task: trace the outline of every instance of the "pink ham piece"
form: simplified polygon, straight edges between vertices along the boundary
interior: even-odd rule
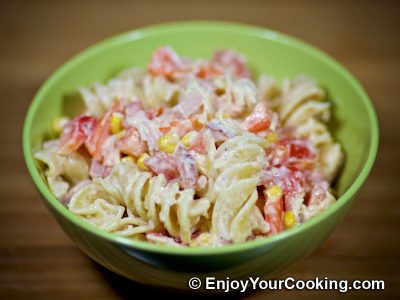
[[[171,132],[172,131],[176,133],[181,137],[182,137],[187,133],[191,131],[195,130],[192,123],[189,119],[184,119],[186,120],[179,121],[176,125],[171,128]]]
[[[161,47],[154,51],[152,55],[151,60],[148,66],[148,72],[154,76],[161,75],[165,77],[170,80],[173,80],[179,77],[179,75],[188,71],[188,66],[185,62],[172,48],[168,47]]]
[[[104,178],[108,176],[111,171],[112,168],[111,167],[107,167],[102,164],[96,160],[94,159],[92,159],[90,169],[90,173],[89,173],[92,178]]]
[[[148,151],[147,143],[143,140],[142,139],[139,133],[136,129],[132,127],[127,130],[123,138],[118,142],[120,151],[125,154],[130,155],[137,157],[144,153]]]
[[[326,197],[327,195],[328,183],[326,182],[321,182],[320,184],[316,184],[313,188],[311,192],[310,199],[308,205],[309,206],[317,205],[323,201]]]
[[[124,109],[125,117],[127,118],[134,117],[136,113],[143,110],[144,109],[142,103],[138,101],[135,101],[130,103],[126,105],[125,105]]]
[[[93,117],[82,115],[84,116],[79,116],[75,118],[71,121],[64,127],[60,138],[59,153],[62,154],[69,154],[78,149],[82,146],[87,138],[90,134],[94,127],[96,126],[97,120]]]
[[[197,132],[193,139],[193,140],[190,146],[190,150],[194,150],[196,152],[200,154],[207,154],[207,151],[204,138],[204,130],[200,130],[202,131]]]
[[[190,154],[189,150],[181,145],[179,145],[174,154],[177,164],[180,177],[180,183],[183,188],[195,188],[198,178],[198,171],[196,165],[196,161],[194,157]]]
[[[246,66],[246,60],[244,56],[231,49],[222,49],[224,50],[219,50],[214,53],[213,57],[213,61],[220,65],[226,69],[230,70],[234,76],[239,77],[250,78],[251,74],[249,69]]]
[[[167,180],[170,180],[178,178],[179,176],[178,166],[176,161],[174,157],[164,152],[157,152],[157,153],[152,156],[151,156],[144,161],[145,164],[150,171],[157,175],[162,174],[166,177]]]
[[[125,123],[125,127],[135,127],[139,133],[142,140],[146,141],[148,147],[150,151],[158,149],[157,141],[162,135],[158,128],[160,126],[153,120],[149,120],[146,115],[144,111],[138,111],[134,117],[126,118]]]
[[[190,83],[186,90],[181,97],[180,102],[173,108],[173,112],[176,117],[181,118],[187,118],[195,114],[200,112],[201,107],[203,104],[203,97],[201,88],[199,84],[195,83]]]

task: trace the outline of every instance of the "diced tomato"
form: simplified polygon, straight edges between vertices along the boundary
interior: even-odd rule
[[[150,170],[157,175],[159,174],[163,174],[168,180],[174,179],[179,177],[178,165],[174,157],[165,153],[166,152],[159,152],[152,156],[151,156],[144,161],[145,164],[149,169]]]
[[[200,123],[198,119],[199,116],[197,115],[190,117],[190,119],[192,123],[194,129],[198,131],[202,129],[204,126],[204,124]]]
[[[160,126],[159,131],[164,134],[168,133],[171,129],[171,127],[169,126],[163,126],[165,127],[161,127]]]
[[[197,71],[196,76],[202,79],[207,80],[208,80],[216,76],[223,74],[223,70],[213,63],[204,63],[203,65],[202,63]]]
[[[266,153],[270,160],[271,165],[279,167],[285,165],[289,169],[293,171],[299,171],[312,170],[315,166],[315,154],[307,143],[307,142],[303,140],[293,139],[284,139],[272,145],[266,149]]]
[[[151,120],[161,115],[163,111],[163,107],[161,106],[157,106],[159,107],[156,107],[148,109],[145,110],[145,114],[147,117],[147,118]]]
[[[124,136],[119,142],[119,146],[120,152],[137,157],[144,153],[148,151],[147,143],[141,139],[141,137],[139,133],[136,129],[132,127],[127,130]]]
[[[159,131],[164,134],[168,133],[172,128],[178,125],[180,121],[178,120],[172,120],[167,126],[159,127]]]
[[[270,164],[275,167],[279,167],[285,165],[289,158],[289,150],[286,146],[279,143],[275,143],[275,144],[270,145],[265,151]]]
[[[78,149],[85,141],[96,124],[97,120],[93,117],[87,116],[78,116],[66,125],[63,130],[62,134],[60,138],[60,144],[59,153],[64,154],[69,154]]]
[[[151,60],[148,66],[148,70],[150,74],[157,76],[157,75],[161,75],[171,80],[173,80],[177,74],[185,70],[185,66],[182,60],[179,56],[174,50],[169,47],[161,47],[156,50],[152,55]]]
[[[304,179],[301,173],[302,172],[291,172],[288,177],[284,179],[284,182],[282,188],[283,194],[286,195],[297,193],[302,191],[304,187]]]
[[[242,77],[249,78],[251,74],[249,69],[248,69],[246,65],[246,61],[244,57],[235,51],[231,49],[226,49],[222,50],[219,50],[215,52],[213,57],[213,61],[216,62],[226,68],[232,70],[233,75],[237,77]]]
[[[304,188],[305,182],[305,178],[302,172],[298,171],[293,171],[285,166],[279,167],[273,167],[264,171],[263,173],[262,182],[267,188],[272,186],[277,185],[281,186],[284,195],[292,194],[294,193],[301,192]]]
[[[100,121],[95,124],[86,140],[85,145],[90,155],[95,159],[102,162],[102,157],[101,148],[103,143],[110,133],[110,117],[114,112],[121,111],[122,107],[118,102],[115,106],[108,111],[101,117]]]
[[[266,150],[266,154],[269,160],[269,162],[272,166],[277,167],[285,166],[289,169],[293,171],[303,170],[311,170],[315,165],[315,154],[306,141],[297,139],[284,139],[270,145]]]
[[[265,103],[261,102],[256,105],[256,106],[252,113],[244,120],[243,124],[246,129],[251,132],[255,133],[266,130],[269,128],[271,122],[267,107]]]
[[[315,155],[311,150],[307,143],[307,141],[302,140],[290,139],[286,139],[279,142],[281,145],[285,145],[289,150],[289,156],[291,157],[295,157],[299,159],[311,159],[315,157]]]
[[[266,222],[270,225],[270,230],[269,235],[273,235],[278,233],[282,231],[283,229],[283,199],[282,197],[278,199],[266,199],[266,202],[264,208],[264,214]]]

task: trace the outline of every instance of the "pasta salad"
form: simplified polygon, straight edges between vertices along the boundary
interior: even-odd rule
[[[90,87],[82,87],[78,91],[84,105],[82,112],[72,118],[61,116],[53,121],[52,127],[58,138],[44,142],[42,148],[34,157],[43,164],[48,185],[53,193],[70,211],[99,228],[129,238],[178,247],[217,246],[268,237],[301,224],[326,209],[336,201],[329,187],[338,174],[344,156],[340,144],[334,141],[326,125],[330,117],[330,106],[323,89],[312,79],[304,76],[278,81],[270,76],[262,75],[255,81],[243,55],[231,49],[217,50],[210,59],[190,59],[179,55],[169,46],[154,50],[147,69],[136,68],[128,69],[106,83],[95,83]]]

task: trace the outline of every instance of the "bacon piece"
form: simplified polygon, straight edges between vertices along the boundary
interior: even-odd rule
[[[180,177],[180,182],[183,188],[195,188],[198,178],[199,177],[195,158],[190,154],[189,150],[181,145],[180,144],[174,154],[175,155],[179,173]]]
[[[157,152],[157,153],[152,156],[151,156],[144,161],[145,164],[147,168],[157,175],[162,174],[166,177],[167,180],[178,178],[179,176],[178,166],[176,161],[174,157],[164,152]]]

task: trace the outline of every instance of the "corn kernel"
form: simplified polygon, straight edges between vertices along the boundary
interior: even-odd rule
[[[231,118],[230,114],[226,113],[227,112],[222,112],[221,116],[223,117],[221,118],[227,119]]]
[[[144,171],[148,171],[148,169],[144,162],[149,156],[147,153],[142,154],[138,159],[137,162],[137,166],[138,166],[140,170]]]
[[[60,135],[64,127],[70,120],[68,117],[67,117],[64,116],[53,119],[51,126],[53,131],[56,135]]]
[[[158,144],[159,150],[164,151],[170,154],[174,153],[175,150],[179,141],[179,137],[177,134],[173,133],[169,133],[163,136],[158,139]]]
[[[283,219],[283,223],[286,229],[288,229],[296,225],[296,220],[293,212],[291,211],[285,211],[284,214]]]
[[[189,132],[185,135],[183,136],[181,140],[182,144],[186,147],[189,147],[191,144],[193,138],[196,133],[196,131],[193,131]]]
[[[276,185],[271,187],[266,190],[267,196],[269,198],[278,198],[282,197],[283,192],[282,191],[281,187],[278,185]]]
[[[275,143],[276,142],[278,138],[276,133],[274,132],[270,132],[268,133],[266,139],[267,137],[268,142],[273,143]]]
[[[122,130],[122,126],[123,116],[122,114],[118,112],[113,112],[110,119],[110,129],[111,133],[115,134],[121,131]]]
[[[121,162],[126,163],[126,162],[130,162],[134,163],[135,161],[135,159],[131,156],[130,155],[123,157],[121,160]]]

